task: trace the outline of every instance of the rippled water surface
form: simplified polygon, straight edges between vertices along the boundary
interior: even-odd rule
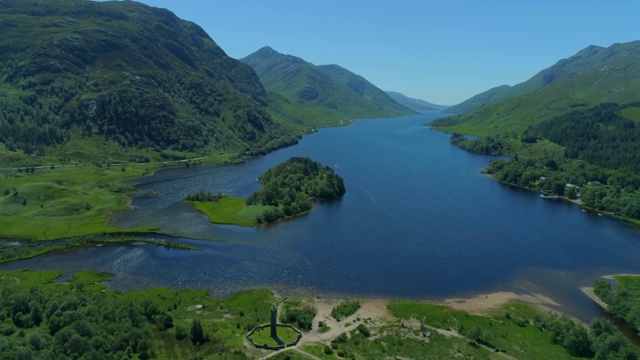
[[[194,287],[209,289],[218,296],[248,288],[269,287],[283,291],[376,297],[400,297],[435,299],[501,290],[542,293],[567,306],[573,314],[586,319],[598,311],[579,291],[578,286],[588,285],[598,276],[609,273],[640,272],[640,237],[638,231],[607,217],[588,215],[572,204],[541,199],[537,194],[502,185],[479,172],[493,157],[469,154],[450,145],[449,135],[430,129],[423,125],[441,114],[427,114],[397,119],[377,119],[358,121],[347,127],[322,129],[316,134],[304,137],[300,144],[236,166],[208,166],[168,169],[135,181],[139,190],[133,197],[134,211],[114,215],[111,223],[121,226],[159,226],[165,231],[196,238],[223,239],[230,242],[182,240],[205,250],[200,252],[170,250],[150,245],[107,246],[53,254],[11,264],[4,268],[61,269],[68,271],[89,268],[112,272],[117,275],[111,287],[129,289],[147,286]],[[311,214],[273,226],[251,229],[210,224],[206,218],[181,200],[186,194],[201,189],[244,197],[259,188],[257,175],[292,156],[306,156],[334,168],[345,180],[347,192],[340,201],[319,204]],[[144,196],[149,192],[157,192],[158,196]]]

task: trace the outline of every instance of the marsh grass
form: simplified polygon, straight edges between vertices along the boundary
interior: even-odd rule
[[[40,240],[53,239],[122,230],[107,224],[106,216],[115,211],[125,211],[129,209],[129,201],[126,194],[135,188],[118,182],[122,180],[143,175],[153,168],[144,166],[128,168],[125,172],[119,167],[70,166],[72,167],[38,168],[32,173],[20,172],[16,170],[0,170],[1,182],[5,195],[0,197],[0,228],[3,235],[22,236]]]

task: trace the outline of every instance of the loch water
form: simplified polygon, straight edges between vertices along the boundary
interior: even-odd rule
[[[207,289],[217,296],[224,296],[245,289],[267,287],[281,292],[348,297],[438,299],[476,295],[500,290],[543,294],[556,301],[563,310],[585,320],[600,314],[599,310],[579,289],[603,274],[640,273],[640,232],[613,218],[588,214],[572,203],[543,199],[536,193],[503,185],[479,172],[496,157],[470,154],[449,144],[449,135],[429,128],[425,124],[443,114],[433,113],[401,118],[359,120],[346,127],[322,129],[302,139],[299,144],[234,166],[211,165],[165,169],[147,177],[133,180],[138,190],[132,197],[133,211],[113,214],[111,223],[121,227],[158,226],[162,231],[185,235],[181,242],[200,247],[204,251],[178,251],[150,245],[125,245],[94,247],[50,254],[10,264],[2,268],[58,269],[70,274],[77,269],[93,269],[113,272],[116,276],[109,287],[126,290],[152,286]],[[213,224],[182,200],[188,193],[203,190],[243,197],[260,188],[256,178],[263,172],[293,156],[306,156],[331,167],[344,178],[347,191],[341,200],[319,203],[310,214],[271,226],[252,228]],[[190,238],[227,240],[223,242],[195,240]]]

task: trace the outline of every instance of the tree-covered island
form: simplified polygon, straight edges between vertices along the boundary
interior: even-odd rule
[[[304,214],[314,209],[314,200],[331,200],[341,196],[345,193],[344,180],[329,167],[314,161],[307,157],[293,157],[260,175],[258,179],[263,186],[261,190],[254,192],[245,200],[219,194],[215,195],[207,192],[199,192],[195,194],[190,194],[185,200],[193,204],[200,211],[207,215],[211,222],[247,226],[255,226],[260,224],[271,223],[284,219]]]

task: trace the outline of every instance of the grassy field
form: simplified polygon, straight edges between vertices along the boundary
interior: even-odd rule
[[[538,312],[527,306],[514,302],[510,302],[495,310],[487,316],[479,316],[437,305],[398,300],[390,302],[389,307],[390,312],[398,318],[406,320],[414,319],[427,326],[443,329],[454,329],[463,336],[470,338],[476,338],[496,349],[518,359],[573,359],[562,346],[552,344],[549,332],[542,331],[536,325],[536,315],[541,316]]]
[[[133,186],[122,183],[123,180],[149,175],[158,169],[170,166],[190,166],[205,163],[222,163],[232,158],[236,154],[218,155],[187,161],[175,161],[155,163],[134,163],[122,164],[100,163],[88,164],[74,163],[28,166],[23,165],[31,162],[29,157],[20,157],[21,167],[9,167],[7,159],[2,157],[0,151],[0,162],[8,166],[0,169],[0,235],[23,237],[42,240],[54,239],[122,230],[107,224],[107,216],[116,211],[126,211],[130,209],[127,194],[135,190]],[[145,228],[137,230],[144,231],[151,230]]]
[[[33,172],[10,170],[0,170],[0,189],[3,195],[0,199],[0,225],[2,235],[21,236],[37,239],[52,239],[105,232],[110,232],[122,230],[106,224],[106,216],[115,211],[125,211],[129,209],[127,193],[133,190],[133,187],[120,183],[121,180],[141,176],[154,168],[147,166],[133,166],[125,168],[88,166],[70,167],[54,167],[38,168]]]
[[[266,209],[270,208],[269,206],[253,205],[247,206],[244,199],[225,196],[217,202],[208,202],[192,201],[196,209],[200,211],[206,215],[212,223],[238,225],[248,227],[252,227],[257,225],[257,217],[262,215]]]
[[[265,328],[255,331],[251,338],[257,344],[266,344],[270,346],[278,346],[277,342],[270,336],[270,327],[265,327]],[[299,334],[290,328],[286,327],[277,327],[277,333],[279,338],[286,344],[294,342]]]
[[[635,122],[640,122],[640,107],[628,107],[622,110],[622,115],[626,118],[634,121]]]

